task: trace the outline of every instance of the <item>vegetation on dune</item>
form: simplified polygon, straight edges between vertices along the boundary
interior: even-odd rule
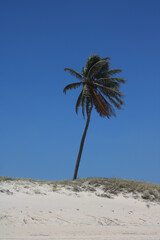
[[[69,84],[64,88],[64,94],[69,90],[75,89],[82,86],[82,89],[76,103],[76,114],[80,106],[82,107],[82,113],[85,118],[85,112],[86,110],[87,120],[84,132],[82,137],[79,151],[75,168],[73,179],[77,178],[78,171],[82,153],[83,148],[86,135],[90,121],[91,114],[93,106],[97,112],[101,117],[105,117],[109,118],[116,115],[113,106],[118,109],[122,109],[123,102],[122,100],[123,94],[119,90],[121,84],[126,82],[124,78],[115,77],[116,74],[122,71],[119,69],[110,69],[109,57],[102,58],[98,55],[93,55],[87,59],[86,66],[82,68],[82,72],[80,73],[70,68],[63,69],[70,72],[69,73],[78,79],[78,82]]]
[[[95,193],[97,196],[111,198],[115,196],[116,195],[121,194],[127,197],[129,193],[130,195],[131,193],[134,198],[141,198],[145,200],[157,202],[160,202],[160,185],[158,184],[154,184],[145,182],[137,181],[127,180],[112,178],[91,178],[71,180],[53,181],[45,181],[28,179],[24,179],[18,178],[16,179],[4,177],[0,177],[0,183],[4,182],[8,182],[12,183],[14,181],[21,185],[24,185],[24,188],[29,188],[29,182],[30,184],[34,184],[37,186],[43,186],[45,185],[50,186],[53,192],[57,192],[61,189],[63,188],[67,190],[69,190],[73,192],[86,192]],[[39,188],[36,193],[37,193],[41,194],[41,190]],[[7,191],[1,190],[0,192],[6,192],[7,194]]]

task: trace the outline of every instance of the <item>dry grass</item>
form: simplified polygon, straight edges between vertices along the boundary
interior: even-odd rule
[[[39,186],[47,185],[51,187],[53,191],[57,191],[63,187],[64,188],[68,190],[70,190],[74,192],[81,192],[85,191],[94,193],[98,196],[111,198],[115,195],[121,194],[125,195],[130,194],[134,195],[132,196],[136,198],[142,197],[140,198],[150,201],[160,202],[160,185],[145,182],[128,180],[119,179],[111,178],[93,178],[79,179],[72,181],[73,180],[53,181],[40,181],[29,179],[24,179],[18,178],[14,179],[9,177],[0,177],[0,181],[7,182],[5,181],[10,182],[14,181],[18,182],[18,184],[24,185],[24,188],[27,188],[26,182],[34,184],[35,183]],[[98,193],[98,190],[101,190],[101,193]],[[35,192],[39,194],[38,189],[37,192]]]

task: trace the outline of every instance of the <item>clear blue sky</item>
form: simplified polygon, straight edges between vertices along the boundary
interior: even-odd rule
[[[76,80],[68,72],[64,72],[64,67],[71,67],[80,72],[87,59],[91,54],[98,54],[102,57],[111,57],[111,68],[119,68],[123,70],[121,76],[128,80],[121,90],[126,95],[125,100],[124,110],[116,111],[118,117],[109,119],[100,118],[94,109],[91,117],[91,121],[88,131],[82,156],[78,177],[112,177],[148,181],[160,184],[160,65],[160,2],[155,0],[150,1],[144,0],[129,1],[125,0],[84,0],[79,1],[71,0],[0,0],[0,175],[7,176],[51,180],[72,179],[80,142],[85,125],[81,112],[77,116],[75,112],[75,105],[80,89],[71,91],[64,95],[63,90],[64,86]]]

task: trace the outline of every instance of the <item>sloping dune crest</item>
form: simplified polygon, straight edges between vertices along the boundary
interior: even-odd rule
[[[160,240],[160,185],[134,181],[115,179],[102,179],[98,178],[84,179],[79,179],[75,181],[66,181],[52,182],[38,181],[23,179],[16,179],[0,177],[0,239],[7,240],[13,239],[30,240],[28,239],[49,240],[54,239],[67,240],[73,239],[116,240]]]

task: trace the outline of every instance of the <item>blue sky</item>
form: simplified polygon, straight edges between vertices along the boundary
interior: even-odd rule
[[[87,0],[76,1],[70,0],[66,1],[50,0],[0,0],[0,7],[0,142],[0,175],[7,176],[51,180],[72,179],[80,142],[85,125],[81,112],[77,116],[75,112],[75,105],[80,89],[71,91],[64,95],[63,90],[64,86],[77,80],[64,71],[64,67],[71,67],[80,72],[87,59],[91,54],[98,54],[102,57],[111,57],[111,68],[119,68],[123,70],[120,76],[128,80],[122,87],[121,91],[126,95],[124,109],[116,111],[117,117],[109,120],[99,117],[95,110],[92,112],[91,121],[88,131],[82,156],[78,177],[109,177],[139,180],[160,183],[160,112],[159,108],[160,102],[160,96],[159,92],[160,86],[160,26],[160,2],[155,0],[150,1],[106,0],[93,1]]]

